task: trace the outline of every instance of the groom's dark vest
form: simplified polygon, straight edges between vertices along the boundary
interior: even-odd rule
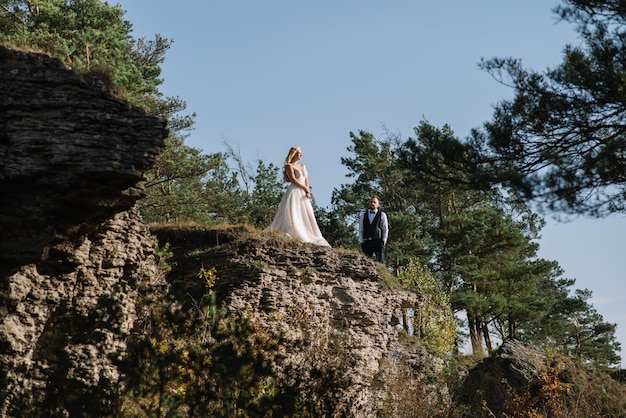
[[[363,237],[365,240],[370,239],[382,239],[381,216],[381,212],[379,209],[376,214],[371,223],[370,224],[369,217],[369,211],[365,211],[363,219]]]

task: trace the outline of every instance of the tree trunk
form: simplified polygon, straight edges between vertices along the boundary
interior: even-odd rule
[[[476,318],[471,313],[467,312],[468,324],[470,335],[470,339],[472,347],[472,354],[484,355],[485,352],[484,349],[482,337],[482,329],[480,326],[480,321]]]
[[[492,344],[489,331],[487,324],[483,320],[482,324],[482,328],[483,338],[484,339],[488,354],[491,354],[493,350]]]
[[[514,320],[512,319],[512,315],[509,315],[508,326],[508,339],[515,339],[516,337],[516,324]]]

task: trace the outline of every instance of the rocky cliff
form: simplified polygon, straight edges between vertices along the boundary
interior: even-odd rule
[[[46,56],[0,48],[0,416],[79,416],[85,405],[91,403],[93,411],[109,411],[120,384],[119,364],[126,354],[125,341],[134,323],[136,283],[155,271],[151,258],[153,242],[148,229],[132,207],[143,191],[138,185],[162,148],[167,132],[164,121],[152,117],[116,97],[101,77],[77,74]]]
[[[417,309],[423,304],[423,296],[413,291],[390,287],[384,280],[385,274],[383,266],[358,253],[301,243],[283,237],[235,228],[224,230],[185,230],[164,228],[156,230],[159,241],[172,244],[174,268],[168,280],[184,318],[188,319],[193,311],[210,305],[209,293],[215,295],[215,305],[225,307],[224,317],[243,318],[250,327],[249,339],[254,335],[265,342],[253,348],[248,342],[233,351],[255,351],[266,367],[257,367],[255,374],[270,379],[274,392],[286,390],[294,395],[283,397],[281,408],[277,409],[278,399],[269,398],[265,416],[293,416],[296,400],[308,405],[308,416],[337,416],[374,417],[382,409],[388,393],[384,383],[386,372],[399,363],[409,364],[408,368],[417,374],[426,369],[441,369],[443,362],[423,349],[410,348],[401,342],[404,332],[400,324],[407,309]],[[230,373],[236,376],[244,365],[232,363]],[[188,337],[193,336],[202,325],[195,325],[196,329],[188,328]],[[249,368],[259,366],[250,362]],[[191,389],[183,385],[188,394]]]
[[[161,150],[167,132],[164,121],[153,118],[116,97],[101,77],[75,74],[48,57],[0,48],[0,363],[0,416],[113,416],[119,409],[119,399],[128,375],[143,367],[129,352],[130,333],[136,329],[134,343],[142,340],[137,318],[159,303],[151,298],[151,281],[161,278],[154,260],[152,234],[132,206],[142,195],[140,181]],[[249,237],[240,241],[234,233],[201,232],[218,239],[187,254],[177,238],[160,230],[160,239],[175,246],[177,277],[161,289],[166,312],[189,306],[209,293],[197,273],[210,271],[216,278],[213,294],[229,315],[242,317],[270,335],[276,350],[267,366],[279,385],[296,387],[323,410],[357,416],[374,416],[379,404],[381,361],[412,357],[398,341],[401,310],[421,305],[421,296],[414,292],[385,289],[378,265],[363,256],[302,244],[270,236]],[[319,373],[342,373],[326,380],[319,378]],[[342,382],[342,387],[324,387],[325,382]],[[209,339],[203,342],[209,346],[216,341]]]
[[[0,260],[6,271],[17,266],[40,261],[44,251],[54,267],[63,268],[55,257],[52,243],[56,240],[62,241],[69,235],[76,236],[131,207],[142,193],[137,185],[160,151],[166,134],[165,121],[155,119],[115,97],[101,77],[86,75],[80,76],[62,67],[60,63],[45,56],[0,49],[0,213]]]
[[[141,180],[163,147],[167,131],[165,122],[151,117],[116,97],[102,77],[76,74],[45,56],[0,48],[0,417],[203,416],[401,417],[514,416],[625,417],[626,389],[605,374],[574,367],[572,361],[550,358],[537,349],[511,340],[466,375],[463,367],[443,373],[444,362],[401,328],[406,310],[422,306],[424,295],[397,287],[381,265],[355,252],[309,245],[239,226],[217,229],[161,227],[149,230],[133,206],[142,196]],[[154,234],[163,247],[155,249]],[[445,380],[456,373],[456,380],[450,384]]]

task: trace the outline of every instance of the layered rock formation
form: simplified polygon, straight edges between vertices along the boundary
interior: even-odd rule
[[[138,184],[163,147],[167,132],[164,120],[157,119],[115,97],[105,82],[97,76],[78,75],[49,57],[0,48],[0,416],[77,416],[88,411],[94,416],[109,410],[120,382],[119,364],[125,354],[126,339],[135,319],[136,282],[150,276],[155,267],[151,261],[152,241],[148,229],[132,208],[143,192]]]
[[[105,82],[97,76],[79,76],[48,57],[0,49],[0,197],[0,261],[5,269],[39,261],[57,235],[62,242],[68,234],[79,235],[115,214],[130,208],[142,194],[137,185],[160,151],[166,134],[165,121],[155,119],[114,96]]]
[[[142,283],[157,277],[150,232],[132,206],[143,194],[138,184],[161,150],[166,133],[165,122],[151,117],[116,97],[100,77],[76,74],[46,56],[0,49],[0,270],[0,416],[104,416],[114,413],[123,381],[122,363],[127,356],[129,336],[137,318],[137,296]],[[376,265],[358,254],[340,256],[335,250],[303,245],[285,246],[270,245],[262,239],[248,241],[238,250],[222,243],[233,239],[232,235],[213,245],[202,262],[219,272],[219,297],[233,313],[249,312],[259,327],[282,328],[281,362],[273,365],[275,375],[288,384],[316,384],[303,375],[296,378],[287,371],[311,372],[310,355],[329,341],[317,339],[343,337],[341,358],[349,382],[338,397],[346,412],[368,416],[376,411],[375,392],[370,390],[380,372],[380,360],[403,350],[397,343],[398,325],[401,308],[420,306],[421,296],[411,292],[384,292]]]
[[[48,57],[0,48],[0,243],[0,416],[103,416],[115,413],[124,376],[122,365],[128,354],[129,335],[137,318],[137,297],[141,284],[157,278],[150,232],[132,206],[143,195],[139,183],[161,150],[167,132],[164,121],[153,118],[115,97],[101,77],[78,75]],[[376,264],[357,254],[339,255],[335,250],[296,244],[285,246],[278,239],[269,244],[264,237],[238,243],[239,248],[221,244],[234,239],[231,235],[210,246],[201,263],[217,270],[219,298],[231,313],[247,312],[258,326],[281,331],[280,362],[272,365],[276,377],[289,384],[305,386],[318,384],[306,376],[316,365],[310,358],[332,338],[341,337],[341,352],[336,353],[347,377],[346,386],[335,396],[346,413],[362,416],[373,416],[377,407],[375,384],[380,375],[380,359],[406,355],[398,342],[398,325],[403,307],[418,307],[422,300],[418,293],[384,291]],[[189,272],[193,278],[198,269]]]
[[[443,361],[420,350],[411,349],[400,343],[401,323],[407,309],[418,309],[424,302],[424,296],[414,291],[387,287],[383,281],[382,266],[361,254],[301,243],[272,235],[253,233],[247,235],[233,231],[201,231],[179,235],[174,231],[166,229],[155,231],[160,241],[171,243],[175,255],[171,281],[174,293],[185,295],[184,300],[202,300],[207,291],[205,283],[198,279],[198,272],[211,270],[218,305],[226,308],[231,316],[244,316],[262,336],[272,341],[281,341],[274,352],[269,343],[264,356],[272,370],[271,377],[281,385],[293,388],[318,405],[329,404],[329,410],[317,410],[319,416],[375,417],[389,394],[383,382],[387,364],[406,363],[417,373],[425,369],[441,369]],[[324,376],[336,376],[333,382],[324,382]]]
[[[140,181],[163,147],[166,130],[165,121],[153,118],[116,97],[101,77],[78,75],[48,57],[0,48],[0,417],[116,416],[127,407],[139,405],[147,416],[164,416],[162,399],[175,394],[178,389],[152,382],[157,391],[142,391],[142,365],[153,366],[145,353],[167,353],[169,340],[152,342],[149,327],[164,325],[153,321],[150,310],[166,312],[162,317],[181,331],[180,342],[200,346],[198,353],[209,353],[220,342],[209,333],[198,343],[198,329],[187,329],[190,308],[224,310],[206,321],[245,320],[253,326],[244,329],[261,337],[253,347],[265,373],[255,395],[266,389],[286,388],[281,399],[267,395],[268,402],[288,399],[295,410],[304,399],[324,416],[428,416],[427,403],[438,405],[438,416],[444,416],[452,398],[499,416],[512,416],[515,401],[540,398],[528,408],[538,408],[554,398],[538,396],[546,386],[554,389],[554,376],[564,380],[549,395],[580,403],[569,395],[570,376],[546,369],[546,353],[515,341],[507,342],[495,355],[472,370],[456,394],[448,394],[446,382],[438,381],[444,361],[430,354],[398,329],[405,309],[419,308],[424,299],[419,293],[387,287],[381,265],[352,252],[309,245],[266,234],[251,234],[243,228],[183,231],[175,228],[150,231],[133,206],[142,195]],[[152,233],[158,234],[159,242],[171,244],[175,269],[164,284],[154,257]],[[219,380],[194,382],[199,407],[207,405],[210,391],[217,391],[217,404],[224,403]],[[213,378],[217,360],[200,357],[198,370],[184,370],[175,376],[182,385],[190,375]],[[390,391],[417,390],[422,398],[405,397],[408,409],[399,415],[400,398]],[[393,366],[412,375],[394,388],[385,378],[394,375]],[[238,370],[219,363],[218,367],[240,390]],[[239,362],[238,347],[227,342],[218,348]],[[189,398],[167,412],[190,411]],[[602,413],[608,397],[589,404]],[[607,391],[598,383],[602,393],[623,394],[623,387]],[[166,357],[164,367],[185,368]],[[254,335],[238,335],[245,346]],[[426,380],[419,373],[427,369]]]

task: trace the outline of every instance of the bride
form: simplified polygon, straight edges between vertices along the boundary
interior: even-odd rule
[[[280,232],[298,240],[323,246],[331,246],[323,237],[317,224],[310,199],[311,195],[306,168],[303,164],[297,164],[302,156],[301,147],[292,147],[289,152],[285,161],[283,172],[284,180],[290,183],[280,203],[273,221],[264,232]]]

